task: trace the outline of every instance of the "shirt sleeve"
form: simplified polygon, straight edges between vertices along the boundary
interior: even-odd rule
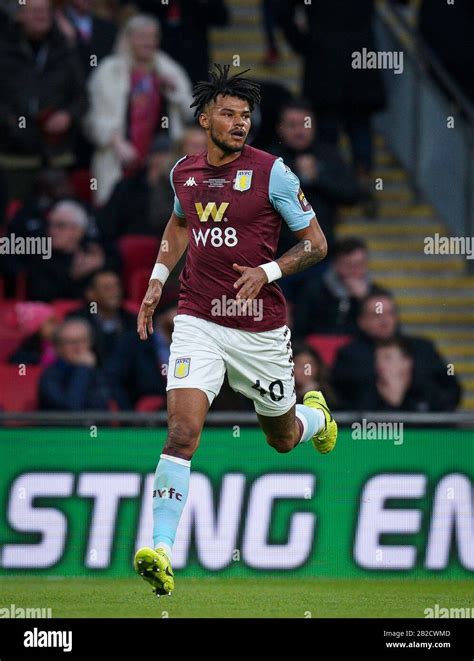
[[[186,217],[184,212],[177,196],[175,188],[173,179],[174,171],[179,162],[184,159],[179,159],[173,167],[170,172],[170,183],[174,193],[174,201],[173,210],[176,215],[181,218]]]
[[[308,227],[315,214],[311,206],[308,202],[301,188],[300,182],[297,176],[293,173],[289,167],[285,165],[282,158],[278,158],[274,163],[270,174],[269,185],[269,198],[271,203],[274,208],[282,217],[292,231],[297,231]]]

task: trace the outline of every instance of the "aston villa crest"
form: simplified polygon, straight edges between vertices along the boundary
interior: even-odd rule
[[[238,170],[234,182],[233,189],[240,192],[243,192],[250,189],[252,180],[253,170]]]

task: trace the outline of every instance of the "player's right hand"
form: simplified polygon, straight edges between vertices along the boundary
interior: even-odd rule
[[[137,320],[137,332],[141,340],[147,340],[148,334],[153,334],[153,315],[160,300],[163,286],[160,280],[156,279],[151,279],[146,293],[140,308]]]

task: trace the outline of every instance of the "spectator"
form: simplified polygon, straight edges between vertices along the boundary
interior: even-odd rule
[[[26,198],[30,193],[31,183],[35,173],[43,166],[66,167],[74,164],[73,145],[74,135],[85,110],[86,102],[83,77],[78,57],[53,23],[50,0],[29,0],[18,7],[16,24],[4,33],[0,42],[0,167],[4,170],[7,180],[9,198]]]
[[[154,0],[133,0],[133,4],[137,6],[141,11],[154,16],[159,20],[162,27],[162,48],[186,70],[193,83],[203,80],[207,80],[209,67],[209,28],[214,27],[225,27],[229,21],[229,12],[224,0],[170,0],[166,2],[158,2]],[[130,0],[121,0],[122,4],[130,5]]]
[[[115,240],[120,236],[126,234],[147,234],[161,236],[172,212],[174,195],[169,180],[169,172],[176,159],[173,160],[168,137],[162,133],[154,142],[148,155],[146,167],[140,168],[134,175],[122,178],[116,185],[109,200],[98,212],[98,222],[102,235],[109,240]]]
[[[171,298],[166,302],[161,303],[155,315],[154,324],[154,331],[145,342],[140,340],[135,330],[121,336],[112,355],[111,355],[106,368],[110,384],[114,384],[114,397],[121,408],[128,409],[133,408],[141,397],[152,395],[166,395],[166,377],[174,318],[178,309],[175,298]]]
[[[192,125],[187,127],[180,142],[178,143],[176,153],[176,159],[177,159],[185,155],[194,155],[206,151],[207,145],[206,133],[199,125]]]
[[[303,338],[311,333],[330,334],[353,334],[357,332],[357,319],[360,308],[360,303],[369,294],[383,291],[381,287],[372,282],[368,267],[368,252],[366,244],[358,238],[347,238],[336,242],[333,252],[333,258],[330,265],[318,280],[311,280],[304,286],[298,296],[294,317],[295,321],[294,333],[295,337]]]
[[[158,131],[168,129],[171,140],[178,140],[183,134],[183,121],[191,118],[191,91],[189,78],[180,65],[162,51],[158,51],[159,39],[159,25],[152,17],[137,15],[127,22],[120,35],[117,53],[104,59],[89,79],[90,107],[85,123],[86,131],[96,148],[92,162],[92,172],[97,181],[96,202],[101,205],[107,201],[115,185],[121,178],[123,174],[130,175],[144,165],[154,138]]]
[[[39,391],[40,408],[46,410],[78,411],[85,410],[108,410],[111,400],[111,393],[104,375],[97,366],[97,360],[92,350],[92,336],[91,329],[88,323],[79,319],[71,319],[65,321],[57,330],[54,336],[54,344],[58,358],[55,363],[46,369],[40,378]]]
[[[93,241],[87,241],[86,234],[89,220],[84,208],[76,202],[66,200],[58,202],[54,205],[48,215],[47,234],[51,241],[51,259],[43,259],[41,255],[28,256],[28,295],[31,300],[49,301],[60,298],[81,298],[88,277],[93,272],[107,266],[118,266],[112,254],[106,255],[104,248],[98,243]]]
[[[341,126],[345,129],[351,142],[354,167],[363,184],[368,185],[372,164],[372,134],[370,121],[371,115],[384,108],[385,98],[382,76],[379,70],[366,68],[357,69],[352,66],[354,52],[375,51],[376,47],[373,29],[375,0],[359,0],[355,3],[344,0],[327,0],[308,4],[301,1],[283,3],[284,9],[279,15],[281,27],[293,49],[304,56],[303,95],[308,98],[316,112],[321,136],[327,142],[337,145]],[[297,6],[305,14],[307,25],[304,31],[296,17]]]
[[[384,378],[387,370],[381,364],[385,356],[379,356],[379,366],[376,370],[376,347],[379,342],[400,338],[406,342],[413,360],[412,377],[407,391],[412,390],[421,395],[411,403],[410,408],[420,411],[450,411],[456,408],[460,400],[461,390],[456,376],[448,374],[447,367],[431,340],[404,335],[400,330],[398,313],[395,302],[391,295],[386,294],[369,294],[362,303],[358,319],[358,335],[351,344],[344,346],[339,350],[333,370],[333,385],[343,407],[352,410],[369,410],[380,403],[380,392],[385,393]],[[392,384],[392,390],[402,390],[400,381],[403,380],[404,388],[408,388],[408,381],[406,377],[407,368],[406,363],[398,369],[404,376],[395,373],[393,381],[399,380],[398,384]]]
[[[329,382],[327,369],[319,353],[313,348],[306,344],[295,342],[293,345],[293,353],[296,395],[298,403],[302,403],[304,394],[309,391],[314,390],[322,391],[330,408],[337,406],[335,395]]]
[[[59,27],[70,44],[75,47],[79,55],[85,74],[89,75],[92,67],[96,67],[101,60],[112,52],[117,34],[117,29],[113,23],[97,16],[94,12],[92,0],[67,0],[64,8],[56,13],[56,19]]]
[[[363,197],[364,193],[361,189],[351,171],[342,160],[336,148],[317,140],[315,119],[312,110],[304,101],[294,101],[284,106],[277,128],[279,143],[272,146],[269,151],[283,158],[286,165],[292,169],[299,178],[304,192],[315,213],[328,242],[328,253],[330,256],[334,245],[334,229],[337,218],[337,204],[352,204]],[[285,280],[281,283],[285,294],[290,300],[296,296],[296,288],[326,267],[317,265]],[[296,243],[295,235],[282,223],[278,252],[282,255]]]
[[[47,304],[35,302],[27,303],[18,303],[16,307],[19,331],[25,338],[20,345],[10,357],[8,362],[12,364],[39,365],[47,367],[57,360],[53,345],[53,336],[58,322],[53,307]]]
[[[416,389],[413,377],[414,359],[410,345],[405,339],[398,337],[378,342],[375,349],[376,390],[377,394],[370,406],[371,410],[378,411],[398,410],[409,411],[419,411],[425,409],[426,393]]]
[[[284,85],[279,82],[264,80],[257,80],[260,87],[261,100],[260,104],[256,105],[252,113],[252,124],[248,143],[249,142],[253,147],[268,151],[275,142],[275,129],[281,114],[282,108],[288,104],[293,100],[293,96],[289,90]]]
[[[101,270],[92,274],[85,289],[85,296],[86,302],[83,307],[70,313],[68,318],[80,318],[86,320],[91,326],[93,337],[93,346],[99,365],[103,366],[108,358],[113,352],[120,337],[125,333],[136,329],[136,315],[123,308],[123,288],[119,277],[115,272],[108,270]]]

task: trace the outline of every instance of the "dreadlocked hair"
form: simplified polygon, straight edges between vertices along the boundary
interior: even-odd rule
[[[255,104],[259,104],[261,99],[260,90],[260,85],[248,78],[241,77],[251,69],[247,69],[230,77],[229,76],[230,65],[226,65],[214,64],[215,70],[209,71],[210,77],[210,81],[199,81],[193,88],[193,95],[194,101],[190,107],[196,107],[195,116],[197,117],[203,110],[208,103],[216,100],[218,95],[238,97],[248,102],[251,111]]]

